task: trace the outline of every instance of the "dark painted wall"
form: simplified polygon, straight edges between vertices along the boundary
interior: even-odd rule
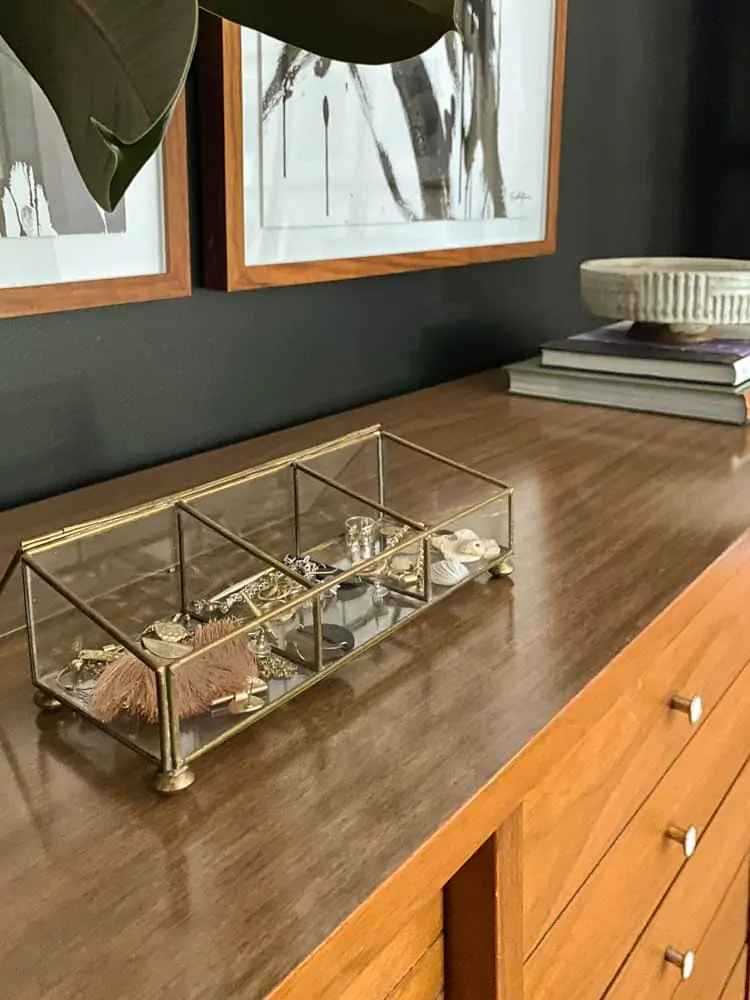
[[[695,0],[696,12],[694,23],[698,43],[694,50],[690,112],[689,160],[691,165],[691,187],[687,217],[689,224],[688,244],[691,252],[716,256],[750,258],[750,18],[750,5],[744,0]]]
[[[589,256],[683,252],[690,236],[685,207],[698,180],[688,168],[690,106],[696,99],[690,81],[692,24],[687,0],[570,0],[568,57],[558,254],[551,258],[324,285],[228,295],[197,289],[191,299],[0,322],[0,506],[12,506],[41,496],[488,367],[531,353],[542,339],[583,329],[587,321],[578,304],[577,266]],[[199,124],[193,107],[191,140],[195,149]],[[196,157],[191,156],[195,191],[198,183]]]

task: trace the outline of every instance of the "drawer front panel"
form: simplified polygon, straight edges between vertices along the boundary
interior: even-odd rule
[[[524,873],[524,953],[527,957],[598,863],[676,757],[704,723],[693,729],[686,716],[669,708],[671,696],[701,696],[706,717],[750,657],[750,631],[741,622],[750,599],[750,572],[734,576],[712,599],[696,612],[668,649],[650,663],[642,652],[644,661],[639,683],[626,693],[524,800],[524,835],[526,862]],[[682,615],[681,604],[689,598],[686,593],[665,613]]]
[[[747,850],[748,832],[750,828],[750,764],[742,772],[698,846],[695,856],[686,866],[657,910],[637,946],[626,962],[607,996],[607,1000],[631,1000],[635,997],[646,997],[650,1000],[668,1000],[681,983],[680,970],[664,960],[666,948],[673,948],[683,953],[691,950],[695,952],[696,969],[702,958],[699,948]],[[747,914],[742,925],[747,928]],[[724,980],[719,976],[719,989]]]
[[[388,1000],[436,1000],[443,990],[444,974],[442,941],[437,941],[422,957],[414,967],[389,996]]]
[[[336,1000],[385,1000],[392,997],[396,1000],[402,1000],[398,990],[419,967],[429,953],[433,956],[427,964],[428,972],[421,972],[421,978],[417,975],[417,986],[410,987],[416,991],[420,982],[428,980],[439,964],[440,979],[432,994],[414,992],[414,1000],[432,1000],[442,987],[442,964],[443,950],[442,927],[442,897],[436,897],[412,919],[374,959],[350,983]],[[405,992],[404,997],[412,1000],[412,995]]]
[[[706,934],[696,948],[697,959],[693,976],[680,985],[679,1000],[719,1000],[725,984],[747,939],[747,924],[749,897],[748,878],[750,870],[746,857]]]
[[[748,961],[747,948],[745,948],[736,964],[721,996],[721,1000],[746,1000],[747,965]]]
[[[705,829],[747,759],[750,746],[750,672],[745,670],[639,811],[526,963],[526,981],[529,1000],[599,1000],[681,867],[690,868],[696,863],[695,856],[686,862],[683,846],[665,836],[670,827]],[[745,824],[745,837],[750,828]]]

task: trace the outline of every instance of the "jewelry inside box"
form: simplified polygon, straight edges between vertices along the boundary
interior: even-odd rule
[[[356,575],[339,583],[335,580],[344,570],[307,554],[283,556],[283,570],[270,568],[207,599],[192,599],[186,612],[153,621],[136,639],[158,664],[178,664],[181,659],[224,638],[224,642],[203,657],[195,657],[173,673],[172,696],[177,717],[187,718],[206,713],[251,714],[261,711],[268,704],[269,682],[290,680],[303,668],[315,668],[316,628],[300,621],[282,644],[276,628],[283,627],[309,610],[312,602],[302,602],[288,611],[284,605],[305,593],[305,583],[312,588],[328,582],[323,601],[362,595],[371,586],[375,621],[381,621],[381,606],[395,587],[399,593],[424,587],[425,545],[421,540],[403,547],[413,529],[385,520],[359,516],[347,519],[343,533],[352,565],[362,561],[362,546],[371,548],[368,557],[382,555],[364,578]],[[77,649],[71,662],[57,674],[59,686],[81,699],[102,721],[110,720],[123,711],[136,715],[153,724],[160,718],[155,673],[132,652],[113,643],[98,649]],[[430,562],[430,582],[439,587],[454,587],[470,574],[465,564],[497,556],[500,550],[494,539],[483,539],[468,528],[432,536],[431,546],[442,558]],[[349,654],[356,646],[355,634],[341,624],[321,622],[320,635],[323,666]],[[279,617],[245,634],[230,638],[242,626],[276,609]],[[388,554],[400,545],[400,552]]]

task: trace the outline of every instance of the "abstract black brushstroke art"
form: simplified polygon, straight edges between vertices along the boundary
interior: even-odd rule
[[[507,217],[505,186],[501,161],[499,110],[501,63],[501,0],[467,0],[463,14],[463,42],[455,35],[447,36],[436,49],[422,57],[378,70],[316,58],[294,46],[262,39],[262,108],[263,176],[269,195],[264,214],[267,225],[296,225],[323,224],[324,219],[298,215],[296,198],[291,190],[285,219],[278,217],[279,200],[270,183],[280,169],[280,181],[290,180],[290,189],[296,184],[289,157],[296,154],[299,173],[306,169],[304,148],[291,142],[315,95],[322,95],[322,105],[329,111],[326,126],[326,157],[329,143],[337,143],[342,154],[358,111],[369,132],[369,138],[395,217],[361,188],[360,164],[353,158],[344,164],[341,154],[333,184],[334,204],[324,214],[333,225],[366,222],[499,219]],[[324,171],[326,189],[332,185],[330,170],[335,161]],[[279,163],[277,143],[279,128],[282,154]]]
[[[37,237],[82,234],[120,233],[126,232],[126,210],[123,202],[114,213],[104,213],[96,204],[84,186],[56,117],[45,97],[5,44],[0,39],[0,237]]]
[[[553,84],[556,0],[464,0],[461,35],[448,35],[419,58],[385,67],[346,64],[319,58],[288,44],[245,30],[242,36],[242,59],[245,171],[246,265],[408,252],[542,240],[545,236]]]
[[[460,0],[461,32],[445,36],[420,57],[385,67],[335,62],[229,22],[204,22],[201,51],[201,92],[224,145],[224,164],[206,158],[207,272],[211,287],[236,289],[353,277],[552,253],[555,245],[567,0]]]

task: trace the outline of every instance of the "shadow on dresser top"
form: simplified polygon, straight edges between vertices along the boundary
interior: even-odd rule
[[[0,822],[0,874],[5,904],[0,915],[0,958],[13,1000],[100,1000],[103,981],[109,1000],[261,1000],[507,764],[603,667],[744,530],[750,518],[750,463],[740,461],[750,447],[745,429],[505,396],[495,372],[382,403],[0,515],[0,555],[5,563],[19,540],[211,479],[375,422],[428,447],[495,475],[516,488],[517,549],[514,581],[482,581],[468,586],[330,679],[198,763],[195,788],[171,801],[158,800],[148,787],[142,760],[83,723],[69,721],[62,734],[36,724],[22,634],[0,639],[0,769],[4,799]]]

